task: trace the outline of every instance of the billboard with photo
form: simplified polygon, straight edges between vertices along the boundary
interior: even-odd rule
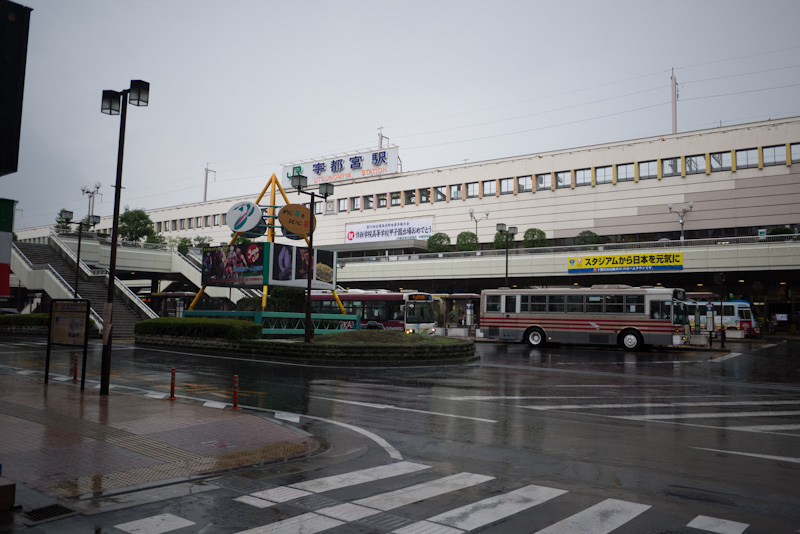
[[[252,243],[203,248],[202,275],[203,286],[240,287],[261,287],[266,283],[264,277],[265,253],[265,243]]]
[[[265,253],[268,258],[265,264],[269,269],[266,285],[277,285],[302,288],[306,288],[308,283],[308,248],[276,243],[266,243]],[[312,289],[330,290],[336,288],[336,262],[337,256],[335,252],[322,249],[314,249],[314,275],[312,282]]]

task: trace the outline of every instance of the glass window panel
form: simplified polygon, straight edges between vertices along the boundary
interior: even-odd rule
[[[731,152],[724,152],[714,153],[710,154],[710,159],[711,171],[715,172],[727,170],[731,170],[731,165],[732,161]]]
[[[706,169],[705,160],[705,155],[697,155],[693,156],[686,156],[686,174],[698,174],[705,173]]]
[[[517,189],[518,193],[527,192],[532,191],[532,180],[531,176],[522,176],[517,179]]]
[[[681,162],[680,158],[668,158],[662,160],[662,176],[665,177],[672,176],[676,176],[681,174],[680,163]]]
[[[420,203],[430,203],[430,188],[423,188],[418,190],[419,200]]]
[[[347,200],[348,199],[344,198],[342,199],[338,199],[338,211],[341,212],[346,212],[347,210]]]
[[[603,297],[594,295],[586,295],[586,313],[603,313]]]
[[[356,196],[357,197],[352,197],[350,198],[350,202],[351,210],[360,210],[360,206],[361,198]]]
[[[377,207],[379,208],[383,208],[387,207],[387,194],[383,193],[384,194],[378,194],[377,197]]]
[[[501,303],[501,295],[486,295],[486,312],[499,312]]]
[[[551,179],[552,177],[550,173],[546,173],[544,174],[540,174],[536,175],[536,190],[547,190],[551,189]]]
[[[793,163],[798,162],[800,162],[800,143],[795,143],[797,144],[792,144],[790,147],[791,155],[791,159]]]
[[[434,202],[443,202],[447,200],[446,186],[438,186],[434,188]]]
[[[571,188],[571,171],[562,171],[556,173],[556,188]]]
[[[364,209],[373,209],[374,205],[374,199],[373,195],[366,195],[362,197],[363,201]]]
[[[645,162],[639,162],[639,179],[652,179],[657,178],[657,161],[647,161]]]
[[[466,184],[466,194],[467,198],[476,198],[480,196],[479,184],[480,183],[476,182]]]
[[[597,167],[595,170],[595,183],[597,184],[612,183],[613,179],[612,166],[607,166],[605,167]]]
[[[768,166],[786,164],[786,149],[785,145],[765,147],[762,149],[763,153],[763,165]]]
[[[565,296],[561,295],[550,295],[548,298],[548,312],[564,312],[565,308]]]
[[[514,194],[514,182],[512,178],[500,179],[500,194]]]
[[[453,200],[458,200],[462,199],[462,188],[461,184],[456,184],[458,185],[451,185],[450,188],[450,199]]]
[[[581,169],[576,171],[576,186],[591,186],[591,169]]]
[[[567,313],[583,313],[584,309],[584,299],[583,295],[567,295]]]
[[[404,205],[414,205],[416,202],[416,190],[407,190],[404,194]]]
[[[319,202],[315,202],[314,209],[315,214],[322,214],[323,210],[323,205],[322,201],[317,201]]]
[[[622,295],[605,295],[605,313],[623,313],[624,303],[623,305],[624,299]]]
[[[517,298],[516,295],[505,295],[504,312],[507,313],[517,313],[516,302]]]
[[[634,166],[631,162],[631,164],[623,164],[617,166],[617,182],[633,181],[635,177],[634,174]]]
[[[401,202],[401,193],[399,192],[392,192],[390,195],[391,202],[391,206],[400,206]]]
[[[749,149],[745,150],[736,150],[736,163],[737,169],[754,168],[758,166],[758,158],[757,149]]]
[[[482,183],[483,187],[483,196],[496,196],[496,180],[489,180]]]
[[[645,300],[644,295],[625,295],[625,313],[644,313],[644,302]]]

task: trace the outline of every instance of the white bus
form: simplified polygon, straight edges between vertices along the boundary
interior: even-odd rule
[[[375,328],[427,335],[435,335],[436,329],[435,312],[439,305],[439,299],[428,293],[414,291],[396,292],[385,290],[356,290],[339,290],[337,294],[347,314],[359,315],[362,329]],[[312,310],[316,313],[339,313],[338,305],[330,291],[311,294]]]
[[[683,290],[660,287],[633,287],[626,285],[594,285],[589,288],[576,287],[558,288],[510,289],[505,288],[481,291],[480,337],[516,341],[522,340],[534,347],[539,347],[548,342],[583,344],[619,345],[628,350],[636,350],[645,345],[674,345],[684,343],[688,332],[687,302]]]
[[[714,325],[714,330],[740,331],[742,336],[755,336],[758,332],[757,319],[751,303],[744,300],[716,301],[698,300],[689,302],[688,309],[689,318],[693,331],[706,331],[707,307],[710,303],[713,307]]]

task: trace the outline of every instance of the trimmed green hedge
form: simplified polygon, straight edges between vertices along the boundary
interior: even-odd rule
[[[49,322],[50,314],[38,313],[36,314],[26,314],[4,315],[0,315],[0,326],[14,326],[18,327],[41,326],[45,327],[49,326]]]
[[[260,339],[262,327],[254,322],[232,319],[202,318],[157,318],[138,322],[134,328],[135,334],[144,335],[223,339],[233,341],[248,339]]]

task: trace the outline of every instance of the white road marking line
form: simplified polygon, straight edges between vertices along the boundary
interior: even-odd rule
[[[238,534],[312,534],[340,526],[346,523],[341,521],[314,513],[307,513],[274,523],[239,532]]]
[[[446,400],[466,401],[481,400],[517,400],[540,399],[588,399],[607,398],[600,396],[572,396],[561,395],[557,396],[454,396],[436,397]]]
[[[759,351],[761,349],[769,348],[777,346],[776,344],[766,344],[759,347],[758,346]]]
[[[629,408],[690,407],[740,406],[800,405],[800,400],[795,401],[738,401],[722,402],[718,401],[700,402],[664,403],[621,403],[595,404],[545,405],[539,405],[523,406],[526,408],[535,410],[582,409],[606,409]]]
[[[250,496],[262,499],[272,501],[277,503],[281,503],[307,496],[313,493],[285,486],[280,486],[282,487],[273,488],[253,493]]]
[[[393,477],[423,470],[431,468],[430,466],[406,461],[397,463],[389,464],[357,471],[315,479],[295,484],[288,485],[289,487],[305,491],[317,493],[334,490]]]
[[[355,501],[356,504],[387,511],[429,498],[476,485],[494,479],[494,477],[469,473],[461,473],[409,487]]]
[[[56,381],[65,382],[73,379],[69,376],[59,375],[52,375],[49,378]]]
[[[149,392],[144,395],[144,396],[150,398],[159,399],[163,399],[169,396],[165,393],[153,392]]]
[[[741,355],[741,353],[731,352],[729,354],[708,360],[711,363],[717,363],[730,359],[737,357]]]
[[[29,375],[38,373],[38,371],[30,370],[24,370],[20,371],[17,371],[17,374],[22,375]]]
[[[427,522],[438,523],[469,531],[489,524],[543,503],[566,493],[568,491],[549,487],[534,485],[529,485],[502,495],[488,498],[429,518]]]
[[[688,527],[704,530],[718,534],[742,534],[750,525],[742,523],[700,515],[687,524]]]
[[[259,508],[263,509],[277,504],[277,503],[255,497],[249,495],[245,495],[232,499],[235,501],[250,505]]]
[[[773,460],[786,462],[793,463],[800,463],[800,458],[787,457],[749,453],[742,452],[721,450],[709,448],[697,447],[690,447],[694,449],[728,454],[745,456],[763,459]]]
[[[203,405],[204,407],[208,407],[220,409],[224,409],[227,407],[227,403],[215,401],[206,401]]]
[[[276,411],[274,416],[277,419],[283,420],[295,423],[300,423],[300,414],[291,413],[287,412],[282,412]]]
[[[425,521],[421,521],[393,531],[391,534],[461,534],[465,531],[459,529],[453,528],[438,524]]]
[[[604,534],[609,533],[633,519],[652,506],[613,499],[607,499],[598,504],[537,532],[536,534],[583,534],[591,532],[593,534]]]
[[[796,424],[787,424],[783,425],[767,425],[745,426],[724,427],[730,430],[734,430],[754,432],[770,432],[783,431],[800,430],[800,425]]]
[[[791,416],[800,415],[800,411],[774,411],[770,412],[732,412],[683,414],[665,414],[643,415],[621,416],[611,416],[619,419],[647,421],[678,419],[703,419],[745,417],[764,417]]]
[[[162,514],[151,517],[118,525],[114,527],[130,534],[160,534],[194,525],[196,523],[171,514]]]
[[[400,452],[385,440],[376,434],[359,427],[331,419],[329,419],[307,415],[303,415],[307,419],[316,420],[343,427],[365,436],[375,442],[384,449],[391,458],[398,460],[402,460],[403,458]]]
[[[345,503],[343,504],[318,510],[317,513],[347,522],[352,522],[380,513],[380,511],[376,509],[357,505],[350,503]]]
[[[497,423],[497,420],[492,420],[459,415],[406,408],[390,405],[369,403],[356,401],[352,401],[316,396],[312,396],[311,398],[361,406],[379,409],[387,409],[405,411],[417,413],[462,419],[491,423]]]

